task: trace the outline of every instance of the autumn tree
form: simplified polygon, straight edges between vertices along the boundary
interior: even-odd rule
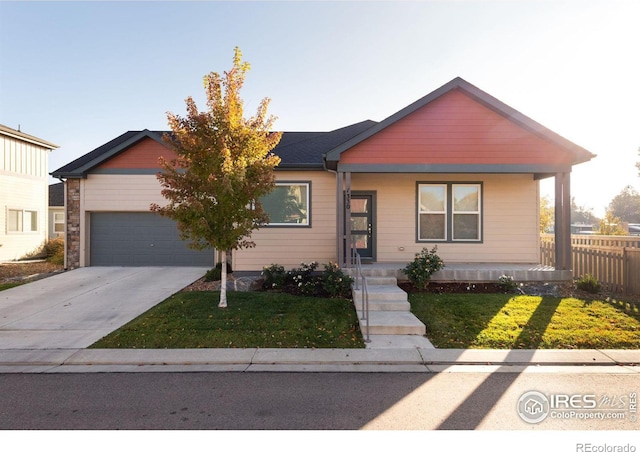
[[[598,220],[593,213],[593,209],[585,206],[578,206],[576,202],[574,196],[571,199],[571,222],[579,224],[590,224],[597,223]]]
[[[603,235],[628,235],[627,231],[623,228],[621,219],[615,216],[611,210],[607,210],[604,218],[600,222],[598,234]]]
[[[546,195],[540,199],[540,233],[548,233],[551,229],[551,227],[554,223],[555,214],[554,209],[548,197]]]
[[[167,206],[151,205],[151,210],[176,221],[183,239],[189,240],[189,246],[196,249],[216,249],[221,252],[221,289],[219,307],[226,307],[227,251],[256,246],[251,239],[251,232],[267,223],[269,218],[258,199],[275,189],[274,169],[281,160],[270,151],[279,143],[281,134],[271,131],[275,118],[266,114],[270,99],[264,98],[260,103],[254,116],[245,120],[240,92],[250,65],[242,60],[241,50],[235,47],[232,69],[221,74],[212,72],[204,77],[207,110],[200,112],[191,96],[186,99],[186,117],[171,113],[167,114],[171,132],[163,137],[166,144],[175,151],[177,158],[170,161],[160,158],[161,171],[157,176],[163,188],[161,193],[168,201]]]
[[[612,212],[614,216],[618,217],[623,221],[631,223],[640,223],[640,194],[632,186],[628,185],[616,196],[612,200],[607,208]]]

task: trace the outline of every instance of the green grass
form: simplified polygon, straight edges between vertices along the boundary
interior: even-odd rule
[[[5,283],[0,283],[0,291],[6,290],[11,288],[16,287],[23,284],[23,282],[9,282]]]
[[[564,298],[529,296],[516,296],[505,294],[442,294],[419,293],[410,295],[411,310],[427,327],[427,336],[437,348],[486,348],[509,349],[640,349],[640,317],[637,307],[603,300],[587,301],[575,298]]]
[[[280,293],[252,292],[227,292],[228,306],[225,310],[218,308],[219,292],[179,292],[116,331],[94,344],[92,348],[318,348],[363,348],[364,344],[359,329],[357,317],[351,301],[342,299],[306,298]]]

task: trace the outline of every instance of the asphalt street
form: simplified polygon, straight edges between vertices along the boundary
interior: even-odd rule
[[[99,430],[359,430],[515,430],[637,431],[640,427],[631,395],[639,393],[640,379],[633,374],[582,374],[577,367],[576,373],[458,372],[433,374],[421,373],[136,373],[80,374],[0,374],[0,429]],[[550,398],[565,397],[565,407],[561,404],[540,422],[532,423],[520,418],[518,403],[523,394],[536,390]],[[598,418],[594,413],[602,413],[604,418]]]

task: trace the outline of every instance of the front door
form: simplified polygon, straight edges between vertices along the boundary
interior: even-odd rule
[[[351,240],[355,245],[358,252],[363,259],[371,261],[375,259],[375,194],[371,193],[364,194],[356,193],[352,193],[351,200],[351,209],[350,222]]]

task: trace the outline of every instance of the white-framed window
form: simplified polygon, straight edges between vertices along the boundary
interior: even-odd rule
[[[53,217],[54,234],[55,233],[60,234],[64,233],[65,221],[65,216],[64,212],[54,212]]]
[[[418,183],[417,242],[482,242],[482,183],[458,183],[448,182],[446,183]]]
[[[7,211],[7,223],[6,228],[7,232],[21,233],[22,232],[36,232],[39,230],[38,225],[38,212],[34,210],[20,209],[13,209],[9,208]]]
[[[446,241],[448,237],[447,230],[447,184],[420,184],[418,190],[418,239],[421,241]]]
[[[269,226],[305,227],[309,227],[311,223],[310,212],[310,202],[311,182],[291,182],[279,181],[272,192],[260,199],[263,208],[269,216]]]

